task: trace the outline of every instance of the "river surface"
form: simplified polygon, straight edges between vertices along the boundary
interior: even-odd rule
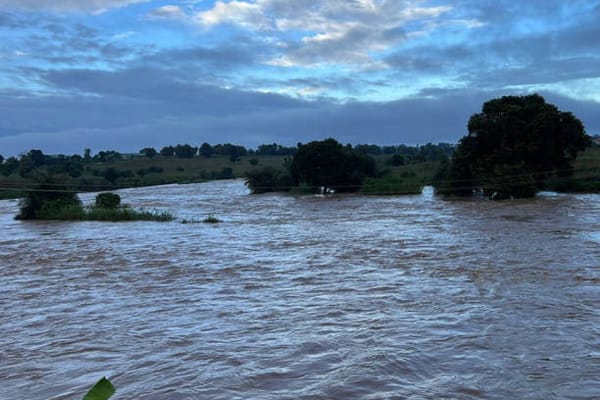
[[[16,222],[17,201],[0,202],[0,399],[35,400],[79,399],[100,378],[107,375],[118,389],[113,399],[545,399],[600,399],[600,195],[543,195],[528,201],[443,201],[427,190],[421,195],[399,197],[250,195],[241,181],[128,189],[119,192],[124,202],[139,207],[171,211],[179,220],[166,223]],[[220,224],[181,223],[200,220],[210,214],[222,220]],[[93,202],[93,194],[84,194],[84,203]]]

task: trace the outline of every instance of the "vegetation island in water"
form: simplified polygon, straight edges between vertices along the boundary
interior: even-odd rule
[[[501,97],[484,103],[481,112],[473,115],[468,122],[468,133],[456,145],[444,143],[413,146],[344,145],[331,138],[290,147],[275,144],[261,145],[255,150],[232,144],[211,145],[206,142],[197,147],[185,144],[164,147],[158,151],[150,147],[143,148],[136,154],[122,154],[115,151],[102,151],[92,156],[90,149],[85,149],[83,156],[47,155],[40,150],[32,150],[20,157],[0,158],[0,198],[22,198],[20,219],[129,220],[150,220],[167,221],[174,218],[169,214],[155,211],[137,211],[121,205],[117,195],[104,193],[97,195],[95,206],[83,207],[77,196],[77,192],[103,192],[128,187],[197,182],[219,179],[245,178],[247,186],[256,194],[271,192],[309,193],[330,192],[354,192],[377,195],[394,195],[419,193],[424,185],[434,185],[438,194],[446,196],[471,196],[475,193],[494,199],[533,197],[540,190],[568,192],[600,192],[600,150],[597,137],[593,138],[586,134],[582,123],[571,113],[561,111],[538,95]]]

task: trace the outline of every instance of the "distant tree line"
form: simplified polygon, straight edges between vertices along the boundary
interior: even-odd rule
[[[166,146],[162,148],[157,152],[154,148],[144,148],[139,152],[147,157],[152,158],[159,154],[165,157],[192,158],[197,156],[202,157],[209,158],[217,156],[225,156],[230,158],[233,162],[241,160],[239,158],[249,155],[269,155],[280,156],[293,155],[298,150],[294,147],[286,147],[275,143],[271,144],[259,145],[256,150],[252,149],[248,149],[243,146],[231,144],[231,143],[211,145],[206,142],[197,147],[186,144],[173,146]]]
[[[0,154],[0,174],[7,177],[16,173],[22,177],[26,177],[40,167],[44,167],[50,174],[65,174],[74,178],[81,177],[88,163],[105,163],[139,157],[151,159],[159,157],[188,159],[198,157],[210,158],[215,157],[227,157],[233,162],[239,161],[242,157],[251,156],[287,156],[292,157],[297,154],[302,144],[295,146],[287,147],[275,143],[259,145],[256,149],[248,149],[243,146],[228,143],[213,145],[205,143],[197,147],[186,144],[169,145],[158,150],[152,147],[144,147],[136,154],[129,154],[116,151],[100,151],[93,156],[90,149],[84,149],[83,156],[76,154],[70,156],[61,154],[57,155],[48,155],[37,149],[33,149],[19,157],[11,157],[5,158]],[[385,146],[359,144],[354,146],[346,145],[345,149],[358,155],[381,156],[389,156],[387,163],[392,166],[431,161],[442,161],[453,154],[455,146],[447,143],[433,144],[429,143],[421,146],[409,146],[405,145]],[[114,171],[95,172],[96,177],[106,172],[108,181],[113,181]],[[147,169],[138,171],[140,176],[157,171]]]
[[[372,158],[377,157],[377,163],[384,167],[394,167],[424,161],[434,161],[442,159],[452,152],[453,146],[449,144],[414,146],[340,145],[325,141],[328,150],[335,150],[333,154],[314,159],[315,166],[310,173],[301,170],[309,164],[304,161],[304,167],[298,168],[303,159],[308,159],[305,149],[316,147],[299,143],[295,146],[287,147],[276,143],[260,145],[255,150],[229,143],[213,145],[204,143],[196,147],[184,143],[161,148],[145,147],[134,153],[123,153],[112,150],[103,150],[95,154],[88,148],[84,149],[83,155],[49,155],[36,148],[18,157],[0,157],[0,177],[6,177],[0,189],[0,198],[17,197],[37,183],[51,179],[63,183],[73,191],[98,191],[115,189],[121,187],[153,185],[177,182],[194,182],[208,180],[233,179],[249,172],[255,174],[254,181],[265,191],[301,186],[308,190],[308,186],[333,186],[339,191],[357,190],[364,178],[383,174],[385,170],[376,170]],[[245,157],[249,160],[247,166],[221,165],[219,161],[200,164],[175,165],[161,162],[170,159],[226,159],[234,165]],[[321,164],[328,163],[350,169],[348,175],[339,171],[319,177],[320,171],[326,171],[328,167]],[[275,165],[278,161],[260,160],[270,156],[280,158],[283,162],[282,167],[263,170],[262,164]],[[289,169],[295,159],[293,171]],[[193,165],[193,169],[185,170]]]
[[[405,163],[412,163],[432,161],[441,161],[453,155],[455,145],[447,143],[440,143],[436,144],[428,143],[420,146],[396,145],[398,146],[388,145],[390,146],[367,145],[362,144],[354,147],[354,150],[359,153],[371,155],[388,155],[402,157]]]
[[[173,146],[165,146],[159,150],[149,147],[140,150],[140,154],[149,158],[153,158],[157,156],[182,158],[226,156],[230,157],[233,161],[237,161],[242,157],[250,155],[265,156],[295,156],[302,144],[288,147],[276,143],[259,145],[256,149],[248,149],[243,146],[230,144],[231,143],[212,145],[204,143],[200,146],[196,147],[186,144],[180,144]],[[391,146],[382,146],[371,144],[348,145],[353,152],[372,156],[383,155],[396,156],[396,160],[402,158],[402,162],[395,161],[394,165],[432,161],[442,161],[453,154],[455,145],[447,143],[436,144],[428,143],[426,145],[416,146],[401,145]]]
[[[60,174],[65,173],[72,177],[77,177],[81,176],[84,170],[84,160],[82,156],[78,155],[67,156],[63,155],[45,155],[41,150],[33,149],[19,158],[15,157],[10,157],[5,159],[1,156],[0,172],[3,176],[7,177],[13,174],[17,174],[21,177],[27,177],[41,167],[45,167],[48,173],[55,174]]]

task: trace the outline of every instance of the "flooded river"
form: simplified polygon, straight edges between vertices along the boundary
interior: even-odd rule
[[[114,399],[509,399],[600,399],[600,195],[542,195],[532,201],[442,201],[426,191],[421,195],[399,197],[250,195],[241,181],[128,189],[119,192],[124,202],[140,207],[170,210],[179,220],[167,223],[23,222],[12,220],[18,209],[16,201],[0,201],[0,399],[79,399],[101,376],[108,376],[118,389]],[[181,220],[200,220],[210,214],[222,220],[220,224],[185,223]],[[81,195],[88,204],[94,195]]]

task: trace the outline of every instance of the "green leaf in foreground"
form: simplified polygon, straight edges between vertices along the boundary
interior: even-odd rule
[[[103,377],[92,387],[84,397],[83,400],[106,400],[110,398],[116,391],[114,387],[110,381],[104,377]]]

